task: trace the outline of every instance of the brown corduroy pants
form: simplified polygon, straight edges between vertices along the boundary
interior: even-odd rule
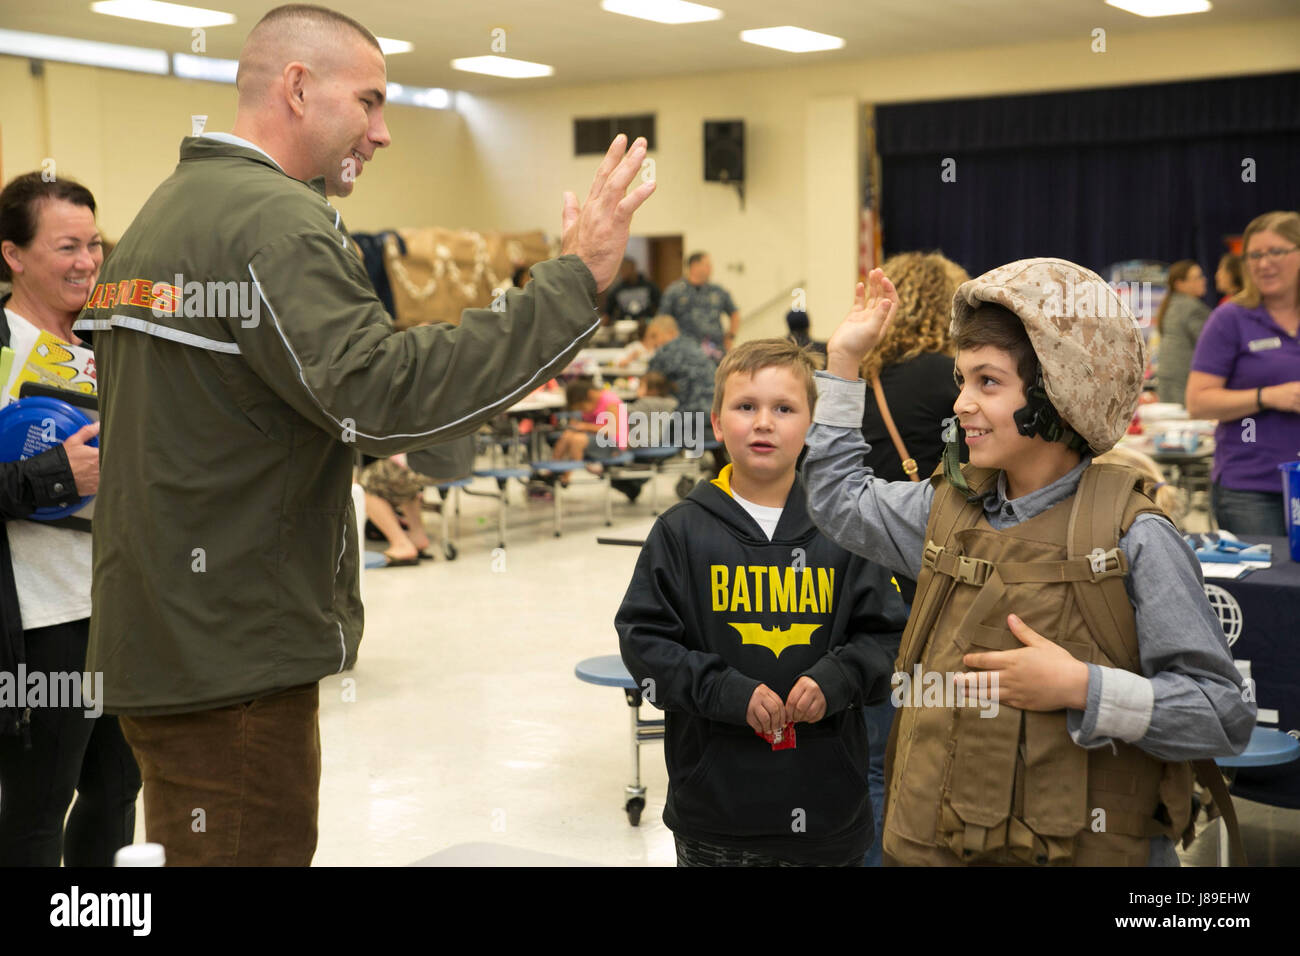
[[[318,683],[288,689],[230,707],[175,715],[120,717],[122,731],[138,762],[143,780],[146,839],[164,846],[168,866],[309,866],[316,848],[321,766]]]

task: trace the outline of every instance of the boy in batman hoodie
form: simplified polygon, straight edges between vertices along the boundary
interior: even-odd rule
[[[906,610],[890,573],[829,541],[811,523],[796,468],[816,399],[813,365],[805,352],[783,339],[749,342],[729,352],[717,370],[711,419],[715,436],[725,443],[731,462],[714,481],[701,481],[688,497],[659,517],[646,542],[615,622],[624,662],[650,702],[666,712],[665,756],[670,779],[664,821],[675,834],[678,865],[859,865],[875,836],[867,785],[868,745],[859,707],[886,700]]]

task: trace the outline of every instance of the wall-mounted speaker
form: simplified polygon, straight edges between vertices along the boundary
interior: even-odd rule
[[[744,183],[744,120],[726,121],[704,121],[704,177],[707,182]]]

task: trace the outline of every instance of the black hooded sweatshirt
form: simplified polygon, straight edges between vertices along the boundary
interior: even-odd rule
[[[729,491],[730,465],[716,481],[701,481],[687,498],[660,516],[648,537],[615,622],[623,660],[650,703],[666,711],[665,756],[670,781],[663,821],[680,837],[720,846],[747,849],[800,864],[846,864],[861,858],[875,838],[867,784],[868,745],[860,706],[885,701],[907,611],[888,571],[839,547],[817,530],[807,514],[804,487],[797,476],[771,541]],[[826,715],[817,723],[796,723],[796,748],[776,751],[746,723],[747,708],[755,688],[764,683],[785,701],[797,680],[805,674],[816,682],[827,699]]]

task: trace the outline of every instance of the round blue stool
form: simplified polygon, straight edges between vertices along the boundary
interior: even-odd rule
[[[627,670],[620,655],[605,655],[584,659],[575,666],[575,675],[582,681],[600,686],[618,687],[624,691],[626,701],[631,711],[631,750],[633,773],[633,783],[625,788],[625,810],[631,825],[637,826],[644,808],[646,790],[640,781],[639,748],[644,742],[664,739],[664,719],[641,720],[639,710],[643,698],[642,689]],[[653,680],[646,678],[647,694],[653,700]]]

